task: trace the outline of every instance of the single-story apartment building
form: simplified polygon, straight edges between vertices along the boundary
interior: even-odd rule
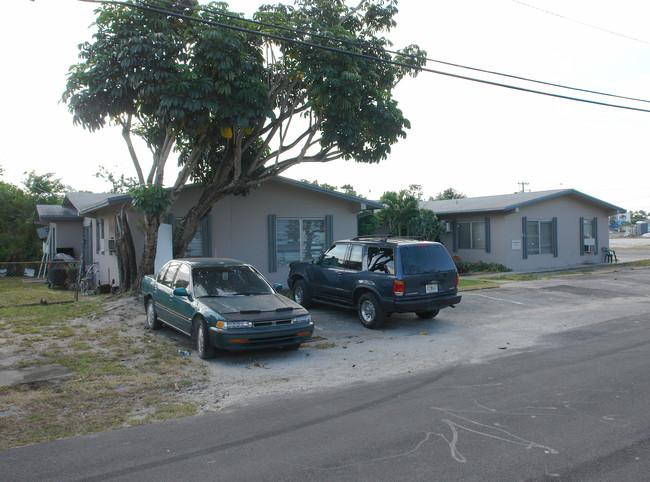
[[[229,196],[215,203],[200,227],[185,255],[189,257],[222,257],[238,259],[253,265],[272,282],[286,284],[289,263],[318,256],[335,240],[357,235],[357,214],[367,209],[380,209],[383,204],[283,177],[277,177],[265,182],[245,196]],[[131,201],[129,194],[67,193],[62,206],[37,206],[36,221],[49,226],[51,235],[50,253],[69,252],[77,259],[83,259],[86,266],[95,262],[99,264],[99,282],[119,285],[117,261],[115,247],[115,216],[120,208]],[[188,186],[180,194],[159,234],[156,270],[172,257],[172,235],[175,223],[182,218],[199,197],[200,187]],[[128,216],[137,256],[141,256],[144,240],[139,224],[142,217],[131,209]]]
[[[557,269],[603,263],[603,248],[609,249],[608,217],[626,210],[572,189],[561,189],[535,192],[521,192],[503,195],[420,202],[420,208],[432,210],[438,217],[446,222],[447,229],[442,239],[450,254],[461,257],[461,261],[495,263],[502,264],[515,271],[535,271]]]

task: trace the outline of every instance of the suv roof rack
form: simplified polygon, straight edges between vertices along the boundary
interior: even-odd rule
[[[401,240],[422,241],[426,240],[421,236],[405,236],[387,235],[383,236],[373,235],[365,235],[363,236],[358,236],[351,238],[351,240],[358,241],[363,241],[367,240],[369,241],[373,240],[385,242],[389,240]]]

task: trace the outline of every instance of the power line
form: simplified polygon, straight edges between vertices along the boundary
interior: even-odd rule
[[[560,14],[550,11],[541,8],[533,5],[531,5],[519,0],[512,0],[513,2],[542,12],[568,21],[573,22],[598,30],[617,36],[650,45],[650,42],[613,31],[605,29],[601,27],[564,16]]]
[[[165,15],[227,29],[280,41],[292,43],[308,47],[356,57],[368,60],[381,62],[396,66],[445,76],[493,86],[567,100],[634,111],[650,113],[650,110],[641,108],[603,102],[557,94],[481,79],[451,73],[413,65],[401,62],[337,48],[289,38],[278,35],[248,29],[215,21],[203,19],[146,5],[140,5],[118,0],[78,0],[83,2],[92,3],[120,5],[135,8],[140,10],[158,13]]]
[[[477,72],[519,80],[553,87],[620,99],[646,103],[650,103],[650,100],[643,99],[619,95],[569,86],[545,81],[537,80],[521,76],[472,67],[464,65],[396,51],[384,49],[385,52],[395,55],[400,55],[414,59],[419,59],[440,64]],[[345,39],[331,37],[317,33],[267,23],[255,20],[243,18],[232,14],[210,9],[201,6],[197,8],[203,11],[228,18],[242,21],[257,25],[291,32],[309,36],[325,40],[334,41],[363,48],[369,48],[374,49],[374,47],[369,45]],[[166,1],[167,5],[173,5],[173,2]]]

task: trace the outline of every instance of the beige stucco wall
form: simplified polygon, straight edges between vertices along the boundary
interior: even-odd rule
[[[522,217],[526,216],[529,221],[538,220],[551,220],[556,216],[558,220],[558,256],[554,258],[552,254],[529,255],[527,259],[523,259],[522,251],[515,251],[511,249],[508,254],[508,262],[507,266],[517,271],[524,271],[550,269],[560,269],[566,267],[576,267],[603,263],[601,248],[609,246],[608,220],[608,212],[605,208],[577,197],[569,196],[564,196],[521,208],[519,213],[514,213],[506,216],[507,230],[511,240],[522,239]],[[587,219],[598,218],[598,244],[596,253],[588,253],[580,255],[580,217]]]
[[[93,218],[84,218],[83,226],[91,225],[92,259],[93,263],[99,263],[99,268],[97,277],[97,281],[103,284],[110,284],[114,282],[115,286],[120,285],[118,262],[116,252],[109,249],[109,240],[115,236],[115,219],[116,207],[110,206],[93,212]],[[144,239],[140,228],[141,224],[141,216],[131,211],[128,216],[133,238],[136,255],[136,261],[139,265],[144,244]],[[96,222],[104,220],[104,235],[103,250],[101,244],[97,250],[97,226]],[[80,243],[82,239],[82,232],[80,232],[79,237]],[[78,258],[81,256],[81,250]]]
[[[91,225],[91,233],[92,259],[93,263],[99,263],[99,269],[96,278],[96,283],[106,284],[110,284],[113,279],[115,281],[115,285],[119,285],[119,274],[116,253],[109,250],[109,239],[115,234],[114,219],[114,210],[107,208],[93,213],[94,218],[86,218],[84,221],[84,226]],[[97,221],[101,222],[104,221],[104,241],[97,244]],[[90,263],[87,262],[86,269]]]
[[[74,252],[74,258],[79,259],[81,255],[82,235],[82,223],[79,221],[59,221],[55,223],[50,223],[50,229],[55,228],[55,236],[53,253],[56,253],[58,249],[67,248],[73,248]]]
[[[276,272],[269,272],[269,252],[268,215],[274,215],[278,218],[322,218],[328,215],[333,215],[333,240],[351,237],[357,234],[356,214],[361,208],[359,203],[337,198],[330,195],[272,180],[264,183],[246,196],[229,196],[219,201],[211,208],[211,225],[212,257],[234,258],[253,265],[259,270],[272,282],[281,283],[286,287],[288,268],[279,266]],[[179,217],[185,214],[198,197],[198,190],[186,190],[175,204],[173,212],[174,217]]]
[[[563,196],[549,200],[522,207],[516,211],[492,213],[484,213],[473,215],[440,216],[450,223],[454,219],[458,222],[483,221],[486,216],[490,218],[491,246],[490,253],[480,250],[458,249],[453,253],[452,233],[444,234],[442,241],[452,255],[460,256],[461,260],[468,262],[479,262],[500,263],[516,271],[532,271],[556,269],[603,263],[602,247],[609,247],[608,219],[609,211],[601,205],[586,200],[577,196]],[[529,221],[550,221],[556,216],[558,220],[558,256],[554,258],[553,254],[529,254],[527,259],[523,259],[522,242],[522,219],[525,215]],[[587,219],[598,218],[598,251],[580,256],[580,229],[579,222],[581,217]]]

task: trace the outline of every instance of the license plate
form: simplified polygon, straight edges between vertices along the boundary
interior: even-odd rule
[[[431,293],[438,292],[438,285],[437,283],[433,283],[431,284],[427,284],[425,285],[425,289],[426,293]]]

